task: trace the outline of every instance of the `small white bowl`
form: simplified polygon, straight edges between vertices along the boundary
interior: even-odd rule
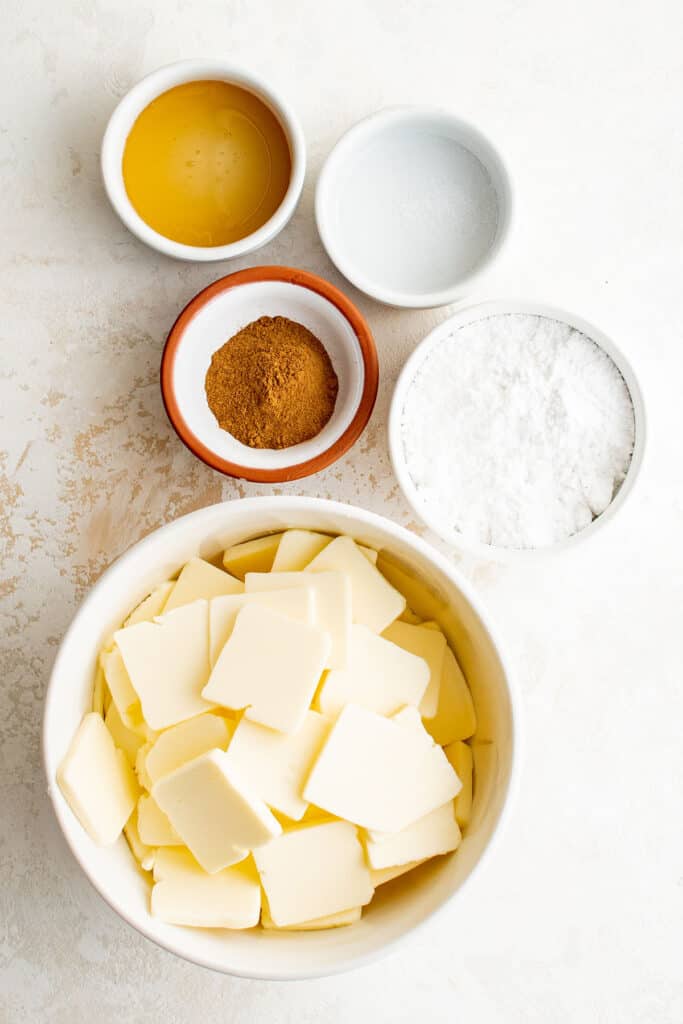
[[[632,366],[624,354],[606,334],[590,323],[575,315],[553,306],[533,302],[512,300],[497,300],[480,303],[462,308],[431,331],[416,348],[405,364],[396,383],[391,403],[388,425],[388,440],[391,462],[403,494],[415,513],[435,534],[464,552],[476,557],[504,563],[513,563],[560,553],[593,536],[616,514],[632,491],[643,461],[646,435],[645,407],[641,389]],[[555,544],[536,548],[506,548],[473,540],[454,530],[449,530],[427,510],[408,470],[403,449],[401,419],[407,392],[420,367],[428,356],[453,330],[484,318],[503,314],[524,314],[547,317],[566,323],[589,338],[610,357],[623,377],[629,392],[634,412],[634,447],[628,470],[616,496],[603,512],[587,526],[565,540]]]
[[[301,194],[305,172],[305,141],[298,119],[282,97],[259,78],[222,60],[184,60],[160,68],[146,76],[125,95],[112,114],[107,126],[102,144],[101,167],[106,192],[114,209],[128,229],[143,242],[169,256],[186,261],[218,261],[244,255],[268,243],[282,230],[292,216]],[[126,141],[134,123],[142,111],[161,94],[181,84],[202,80],[224,81],[237,85],[259,97],[277,117],[287,137],[291,156],[291,174],[289,186],[281,204],[269,220],[256,231],[237,241],[226,245],[202,247],[175,242],[151,228],[139,215],[130,201],[124,184],[122,162]]]
[[[413,534],[382,517],[354,507],[320,499],[278,496],[232,501],[199,510],[158,529],[130,549],[105,572],[84,601],[61,644],[48,686],[43,723],[43,755],[49,793],[62,831],[84,873],[109,905],[137,930],[171,952],[203,966],[247,977],[278,980],[317,977],[342,971],[376,958],[430,917],[463,888],[493,850],[511,806],[518,775],[519,704],[512,678],[488,617],[471,585],[445,558]],[[149,883],[138,869],[123,837],[112,847],[98,848],[80,826],[56,784],[56,773],[81,718],[91,705],[94,673],[99,650],[133,605],[192,556],[211,557],[233,543],[289,527],[307,528],[347,534],[380,550],[380,556],[398,565],[430,591],[430,606],[423,614],[436,615],[452,643],[472,690],[480,724],[473,742],[476,778],[472,818],[458,851],[382,888],[356,925],[322,932],[217,931],[172,926],[149,913]]]
[[[171,423],[184,444],[208,465],[224,474],[262,483],[277,483],[302,478],[324,469],[348,451],[365,428],[374,407],[378,386],[378,359],[370,329],[358,309],[333,285],[310,272],[282,266],[248,268],[220,279],[197,294],[179,316],[169,334],[161,360],[161,385],[164,404]],[[219,426],[207,402],[204,382],[214,352],[246,325],[263,316],[282,316],[304,325],[323,343],[337,375],[339,388],[333,414],[318,435],[306,441],[281,450],[249,448]]]
[[[323,168],[316,191],[316,218],[320,236],[333,263],[354,285],[378,301],[397,307],[428,308],[452,303],[494,261],[508,234],[512,205],[511,181],[499,153],[479,131],[451,113],[428,108],[398,107],[381,111],[356,124],[336,143]]]

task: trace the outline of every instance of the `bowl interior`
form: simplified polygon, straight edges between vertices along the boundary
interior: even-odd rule
[[[175,953],[200,964],[244,976],[279,979],[323,975],[348,968],[374,956],[430,916],[466,881],[490,844],[508,796],[513,767],[514,725],[508,678],[497,647],[467,587],[441,557],[404,530],[375,515],[320,499],[266,498],[229,502],[195,512],[150,535],[127,553],[106,572],[85,601],[66,636],[56,660],[46,702],[44,725],[44,755],[49,791],[65,837],[89,878],[112,907],[142,933]],[[379,550],[383,566],[404,589],[419,614],[437,618],[449,636],[472,689],[479,722],[474,744],[476,780],[472,821],[456,855],[443,858],[381,888],[359,924],[320,933],[274,933],[258,929],[242,932],[218,931],[174,927],[149,916],[149,884],[138,869],[122,837],[111,849],[94,846],[71,812],[54,781],[57,768],[90,701],[95,663],[101,645],[133,605],[192,555],[210,557],[229,544],[292,526],[349,534]]]
[[[142,241],[176,258],[202,261],[224,259],[252,250],[269,241],[286,222],[293,211],[302,188],[305,169],[304,142],[302,132],[293,114],[265,84],[246,72],[220,61],[186,60],[162,67],[146,76],[127,93],[112,114],[104,136],[101,159],[103,177],[110,201],[126,226]],[[242,239],[227,245],[199,247],[177,242],[158,233],[141,218],[130,201],[124,183],[122,165],[126,139],[137,117],[158,96],[176,86],[198,80],[212,80],[229,82],[255,94],[275,115],[283,128],[289,144],[292,166],[289,186],[281,204],[270,219],[256,231]]]
[[[324,240],[335,263],[355,284],[372,294],[400,304],[399,296],[413,296],[416,303],[446,292],[481,269],[497,249],[505,231],[509,201],[505,174],[497,154],[478,132],[446,113],[407,109],[378,114],[352,129],[333,150],[320,182],[319,219]]]
[[[314,459],[335,445],[350,426],[361,401],[365,380],[364,360],[358,338],[351,323],[335,305],[321,294],[306,287],[284,281],[261,280],[228,288],[215,294],[196,310],[183,329],[172,364],[170,384],[181,423],[175,425],[218,457],[235,465],[258,471],[276,471]],[[283,316],[303,324],[319,339],[328,352],[339,381],[339,389],[334,412],[323,430],[309,441],[280,450],[250,448],[219,427],[206,399],[205,378],[214,352],[243,327],[262,316]]]

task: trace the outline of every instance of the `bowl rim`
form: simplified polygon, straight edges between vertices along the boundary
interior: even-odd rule
[[[231,62],[218,59],[187,59],[163,65],[140,79],[121,99],[110,116],[103,136],[100,163],[104,187],[112,207],[128,230],[144,243],[170,257],[186,261],[205,262],[224,260],[244,255],[268,243],[284,228],[294,212],[302,192],[306,166],[306,151],[304,134],[297,116],[281,94],[259,76]],[[178,85],[197,80],[218,80],[233,83],[254,94],[268,106],[280,122],[288,141],[292,165],[289,185],[281,203],[265,224],[247,236],[227,245],[200,247],[174,241],[158,232],[142,219],[129,200],[123,179],[122,162],[116,159],[116,151],[123,138],[123,145],[139,113],[138,100],[142,94],[150,93],[142,109],[160,95]]]
[[[139,540],[111,563],[88,591],[78,607],[59,645],[45,692],[41,733],[41,758],[47,782],[48,795],[63,837],[84,875],[104,902],[130,926],[159,947],[188,962],[231,976],[270,981],[303,980],[332,976],[366,965],[384,957],[399,944],[415,936],[430,920],[443,913],[481,871],[500,844],[518,796],[522,766],[523,728],[521,720],[522,702],[518,684],[499,634],[481,603],[474,587],[448,557],[408,529],[379,514],[350,504],[317,497],[269,495],[230,500],[203,507],[164,524]],[[333,514],[353,516],[359,523],[373,526],[406,543],[441,572],[458,588],[482,623],[500,663],[510,707],[510,769],[501,807],[488,841],[475,864],[457,889],[415,923],[377,948],[355,956],[340,957],[339,963],[310,970],[237,970],[200,956],[194,957],[164,941],[136,922],[121,901],[99,884],[87,868],[69,834],[73,813],[56,799],[57,781],[50,775],[49,762],[50,731],[48,727],[52,702],[57,699],[56,684],[71,637],[77,632],[80,619],[113,575],[128,574],[141,550],[158,542],[160,537],[182,529],[191,520],[209,519],[219,509],[237,503],[246,511],[268,506],[282,511],[288,507],[310,510],[323,509]]]
[[[367,116],[350,127],[338,140],[326,158],[318,178],[315,196],[315,215],[318,231],[328,255],[339,271],[356,287],[381,303],[398,308],[432,308],[449,304],[462,297],[463,290],[474,283],[489,270],[505,246],[510,234],[514,209],[512,181],[508,167],[499,150],[478,127],[451,111],[437,106],[403,104],[390,106]],[[472,269],[459,277],[447,288],[423,292],[411,292],[385,287],[362,273],[339,252],[331,226],[328,209],[339,167],[347,155],[382,128],[403,122],[422,122],[438,120],[455,129],[463,146],[469,149],[468,140],[474,140],[486,156],[474,153],[490,174],[492,167],[498,179],[498,186],[494,182],[498,203],[498,224],[495,238],[487,251]]]
[[[410,507],[435,535],[465,553],[479,558],[506,564],[516,564],[556,556],[592,538],[621,508],[632,492],[640,473],[645,454],[647,431],[646,409],[641,386],[630,361],[609,335],[590,321],[554,305],[523,299],[492,299],[464,305],[430,331],[418,344],[404,365],[397,379],[391,401],[387,427],[390,460],[401,490]],[[435,516],[425,510],[408,470],[401,439],[401,416],[407,391],[419,367],[430,352],[453,327],[461,326],[489,316],[516,313],[534,315],[560,320],[584,334],[610,357],[622,376],[629,392],[634,414],[634,446],[627,472],[617,494],[604,511],[582,530],[555,544],[533,548],[509,548],[468,539],[457,531],[447,531]]]
[[[160,377],[162,398],[168,418],[181,441],[193,454],[210,467],[226,475],[260,483],[277,483],[293,481],[318,472],[335,462],[353,446],[367,425],[375,404],[379,382],[379,368],[377,352],[369,325],[357,307],[338,289],[326,280],[311,272],[287,266],[257,266],[238,271],[218,279],[195,295],[179,314],[168,335],[161,358]],[[175,359],[188,325],[201,309],[217,295],[243,285],[264,281],[277,281],[311,290],[325,299],[341,313],[351,326],[359,344],[364,370],[362,393],[354,415],[346,430],[327,448],[316,456],[290,466],[274,469],[255,468],[224,459],[203,443],[190,428],[182,414],[176,396],[173,377]]]

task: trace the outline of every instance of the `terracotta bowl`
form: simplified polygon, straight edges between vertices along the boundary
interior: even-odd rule
[[[167,338],[161,362],[161,391],[167,414],[180,439],[203,462],[226,475],[257,482],[272,483],[295,480],[323,470],[347,452],[364,430],[374,407],[378,385],[378,362],[374,341],[366,321],[351,301],[329,282],[309,272],[288,267],[268,266],[247,269],[221,278],[197,294],[179,315]],[[309,441],[280,450],[250,448],[219,427],[206,401],[205,378],[213,353],[244,326],[262,316],[280,316],[302,323],[322,342],[331,359],[340,384],[334,413],[322,431]]]

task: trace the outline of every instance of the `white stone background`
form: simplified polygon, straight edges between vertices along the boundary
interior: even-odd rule
[[[0,1021],[5,1022],[227,1022],[466,1021],[505,1024],[679,1022],[683,1019],[682,680],[683,376],[683,9],[676,1],[582,0],[564,4],[535,0],[212,2],[205,0],[3,0],[0,100],[2,528],[2,667],[0,675]],[[87,586],[113,558],[158,524],[210,502],[272,490],[225,480],[192,458],[169,429],[156,381],[162,344],[176,313],[200,288],[227,271],[258,262],[288,263],[315,270],[347,290],[371,322],[381,357],[381,394],[368,431],[345,459],[318,476],[275,490],[329,496],[372,508],[419,531],[398,491],[386,456],[385,423],[393,382],[411,349],[448,310],[401,312],[380,307],[344,283],[322,250],[312,216],[315,180],[322,161],[344,129],[369,112],[399,101],[447,105],[482,127],[501,146],[514,176],[518,216],[506,256],[473,298],[517,295],[557,303],[599,323],[624,348],[642,378],[650,415],[649,451],[639,488],[620,516],[595,542],[554,561],[506,568],[461,560],[506,636],[521,684],[527,739],[520,800],[496,860],[445,914],[386,960],[339,978],[281,985],[221,977],[178,960],[147,942],[114,915],[87,884],[61,838],[46,798],[38,748],[43,696],[57,644]],[[141,75],[170,60],[200,55],[228,57],[266,76],[285,91],[302,119],[310,157],[304,195],[293,221],[271,246],[233,265],[193,266],[168,261],[132,239],[106,204],[97,156],[105,123],[118,99]]]

